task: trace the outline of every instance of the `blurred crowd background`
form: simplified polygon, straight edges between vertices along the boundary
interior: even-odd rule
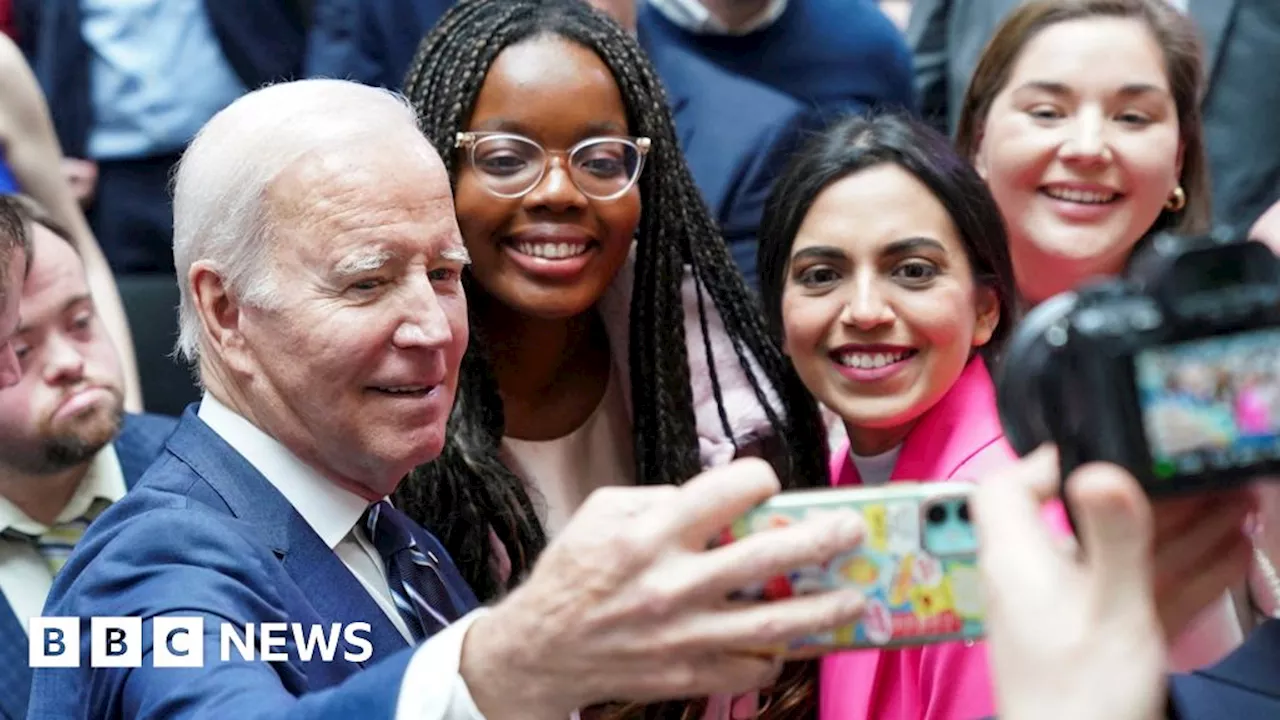
[[[343,77],[398,90],[421,39],[453,2],[445,0],[0,0],[0,27],[13,42],[0,47],[0,192],[21,192],[37,199],[78,242],[107,323],[119,345],[135,351],[123,360],[131,380],[130,406],[175,415],[198,395],[188,369],[170,358],[176,331],[169,176],[184,147],[207,119],[248,90],[277,80],[309,76]],[[748,281],[755,281],[755,233],[766,194],[800,138],[842,115],[880,108],[909,110],[952,134],[964,87],[985,41],[1017,0],[597,0],[593,3],[634,28],[668,89],[689,167]],[[1211,90],[1204,109],[1214,188],[1215,221],[1236,231],[1247,229],[1280,194],[1280,125],[1269,119],[1280,106],[1280,89],[1265,80],[1280,58],[1280,41],[1259,0],[1232,2],[1173,2],[1192,15],[1201,29]],[[115,283],[121,303],[110,293],[100,292]]]

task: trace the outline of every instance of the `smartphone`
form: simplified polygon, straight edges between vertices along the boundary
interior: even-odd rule
[[[859,623],[833,632],[803,638],[786,647],[762,648],[758,651],[794,659],[808,658],[843,650],[879,648],[887,649],[980,638],[983,634],[982,594],[977,566],[977,542],[968,507],[972,483],[943,481],[918,483],[898,482],[883,486],[827,489],[782,493],[755,508],[726,529],[718,544],[735,541],[761,531],[788,526],[813,515],[849,507],[861,513],[867,529],[861,546],[821,566],[804,567],[740,592],[735,600],[768,601],[838,588],[855,587],[865,595],[866,607]]]

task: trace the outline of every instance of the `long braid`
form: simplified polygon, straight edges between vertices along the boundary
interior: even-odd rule
[[[451,416],[446,444],[440,458],[415,470],[398,491],[396,500],[423,525],[435,531],[455,559],[462,574],[482,601],[495,599],[524,577],[546,545],[546,537],[523,481],[502,463],[497,453],[504,426],[502,405],[496,382],[485,357],[483,327],[471,315],[472,338],[463,359],[456,402]],[[488,66],[507,43],[499,34],[519,32],[513,17],[530,11],[515,4],[493,7],[463,3],[447,14],[418,50],[404,90],[418,114],[419,126],[439,150],[452,182],[457,182],[457,157],[453,150],[453,136],[467,120]],[[511,578],[506,588],[501,586],[493,570],[494,557],[487,530],[491,529],[511,557]],[[469,296],[479,292],[467,272],[463,279]],[[414,82],[417,77],[430,82]]]
[[[708,337],[703,291],[722,319],[740,365],[777,433],[782,450],[781,469],[783,487],[812,487],[826,484],[826,445],[814,405],[765,328],[756,302],[737,270],[683,159],[664,90],[645,54],[627,32],[578,0],[461,0],[421,43],[405,82],[405,93],[416,109],[422,131],[440,151],[452,182],[457,183],[460,155],[454,151],[455,134],[466,129],[485,76],[500,51],[514,44],[544,34],[558,35],[592,49],[612,72],[624,101],[631,131],[654,140],[639,187],[643,201],[630,320],[630,358],[636,476],[644,484],[679,484],[701,471],[682,294],[686,271],[691,273],[698,289],[700,324]],[[503,424],[502,404],[486,358],[483,330],[472,316],[472,340],[464,360],[445,450],[437,460],[415,470],[396,498],[413,517],[437,532],[482,600],[491,600],[524,578],[547,543],[525,484],[498,460]],[[802,718],[813,701],[815,675],[811,663],[788,665],[761,718]],[[697,717],[703,701],[621,707],[614,716],[657,718]],[[512,574],[508,587],[500,587],[493,575],[489,527],[511,554]],[[713,373],[711,381],[722,424],[727,424],[720,378]],[[470,295],[482,293],[467,274],[463,277]],[[709,341],[693,351],[711,354]],[[771,401],[766,388],[775,390],[779,401]]]

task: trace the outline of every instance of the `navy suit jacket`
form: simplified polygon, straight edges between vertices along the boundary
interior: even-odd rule
[[[667,91],[681,148],[697,185],[749,286],[757,286],[756,258],[758,229],[771,188],[808,132],[817,129],[817,114],[808,113],[800,103],[763,85],[729,73],[684,48],[641,32],[640,39]]]
[[[1280,717],[1280,620],[1271,619],[1257,628],[1242,645],[1217,664],[1190,674],[1174,676],[1171,680],[1171,716],[1177,720],[1216,720],[1221,717],[1236,720],[1269,720]]]
[[[104,513],[92,526],[56,580],[44,614],[82,617],[81,668],[35,670],[29,712],[32,720],[217,717],[239,720],[301,718],[393,718],[404,672],[412,654],[402,636],[358,580],[276,489],[248,462],[197,417],[192,406],[185,412],[163,453],[134,490]],[[242,632],[247,623],[281,622],[314,625],[369,623],[373,657],[364,663],[346,661],[340,650],[330,663],[317,656],[303,662],[290,639],[287,662],[245,662],[234,649],[229,662],[220,662],[220,625],[226,621]],[[90,616],[143,616],[143,667],[128,669],[88,668]],[[150,619],[158,616],[204,617],[204,668],[152,668]],[[459,609],[475,608],[475,598],[449,562],[441,570]],[[443,547],[423,531],[419,543],[445,558]]]
[[[756,236],[765,202],[774,182],[807,130],[816,127],[817,116],[808,112],[802,104],[779,91],[724,70],[657,33],[641,28],[638,37],[666,88],[682,149],[695,181],[748,283],[755,286]],[[452,0],[316,0],[306,71],[309,76],[338,77],[394,89],[401,87],[419,43],[452,4]],[[906,92],[911,93],[910,76],[906,75]]]
[[[819,111],[827,123],[843,115],[877,109],[914,111],[917,107],[913,77],[913,59],[901,32],[872,0],[791,0],[779,18],[769,26],[744,35],[695,34],[673,23],[653,7],[639,0],[638,22],[641,34],[661,38],[663,43],[676,44],[708,60],[728,72],[759,82]]]
[[[364,84],[391,89],[400,89],[421,41],[453,4],[453,0],[313,0],[313,19],[308,38],[304,71],[308,77],[327,77],[353,80]]]
[[[23,25],[23,47],[45,94],[64,154],[70,157],[85,157],[89,133],[93,124],[90,84],[89,48],[82,35],[79,0],[15,0]],[[252,90],[274,81],[300,76],[306,39],[304,0],[204,0],[206,11],[225,57],[247,88]]]
[[[28,665],[26,632],[7,602],[0,603],[0,720],[19,720],[25,718],[32,674]],[[177,425],[175,418],[156,415],[130,415],[125,416],[122,427],[113,444],[122,470],[126,487],[133,488],[162,450],[165,441]]]

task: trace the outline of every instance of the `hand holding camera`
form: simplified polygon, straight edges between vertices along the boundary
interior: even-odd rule
[[[1015,331],[997,379],[1002,420],[1011,444],[1023,455],[1045,442],[1057,444],[1063,480],[1075,469],[1092,462],[1110,462],[1129,470],[1155,502],[1155,591],[1163,627],[1170,638],[1178,637],[1196,615],[1244,575],[1251,551],[1242,529],[1256,502],[1246,483],[1280,472],[1280,259],[1263,243],[1225,238],[1160,235],[1135,254],[1127,275],[1060,295],[1036,307]],[[1068,496],[1067,510],[1074,523],[1075,511]]]
[[[987,603],[989,658],[995,673],[1000,718],[1149,720],[1164,717],[1166,653],[1154,597],[1152,550],[1153,519],[1150,505],[1133,477],[1113,466],[1093,465],[1080,468],[1062,484],[1074,508],[1082,541],[1092,552],[1082,555],[1053,535],[1041,520],[1041,507],[1059,488],[1056,453],[1044,447],[998,475],[983,480],[972,499],[982,550],[980,564]]]
[[[1058,445],[1064,478],[1075,467],[1094,461],[1112,462],[1133,472],[1149,495],[1158,498],[1201,490],[1218,490],[1280,471],[1280,260],[1261,242],[1160,235],[1134,256],[1128,274],[1058,296],[1036,307],[1015,330],[997,378],[1001,415],[1009,441],[1023,455],[1046,441]]]

